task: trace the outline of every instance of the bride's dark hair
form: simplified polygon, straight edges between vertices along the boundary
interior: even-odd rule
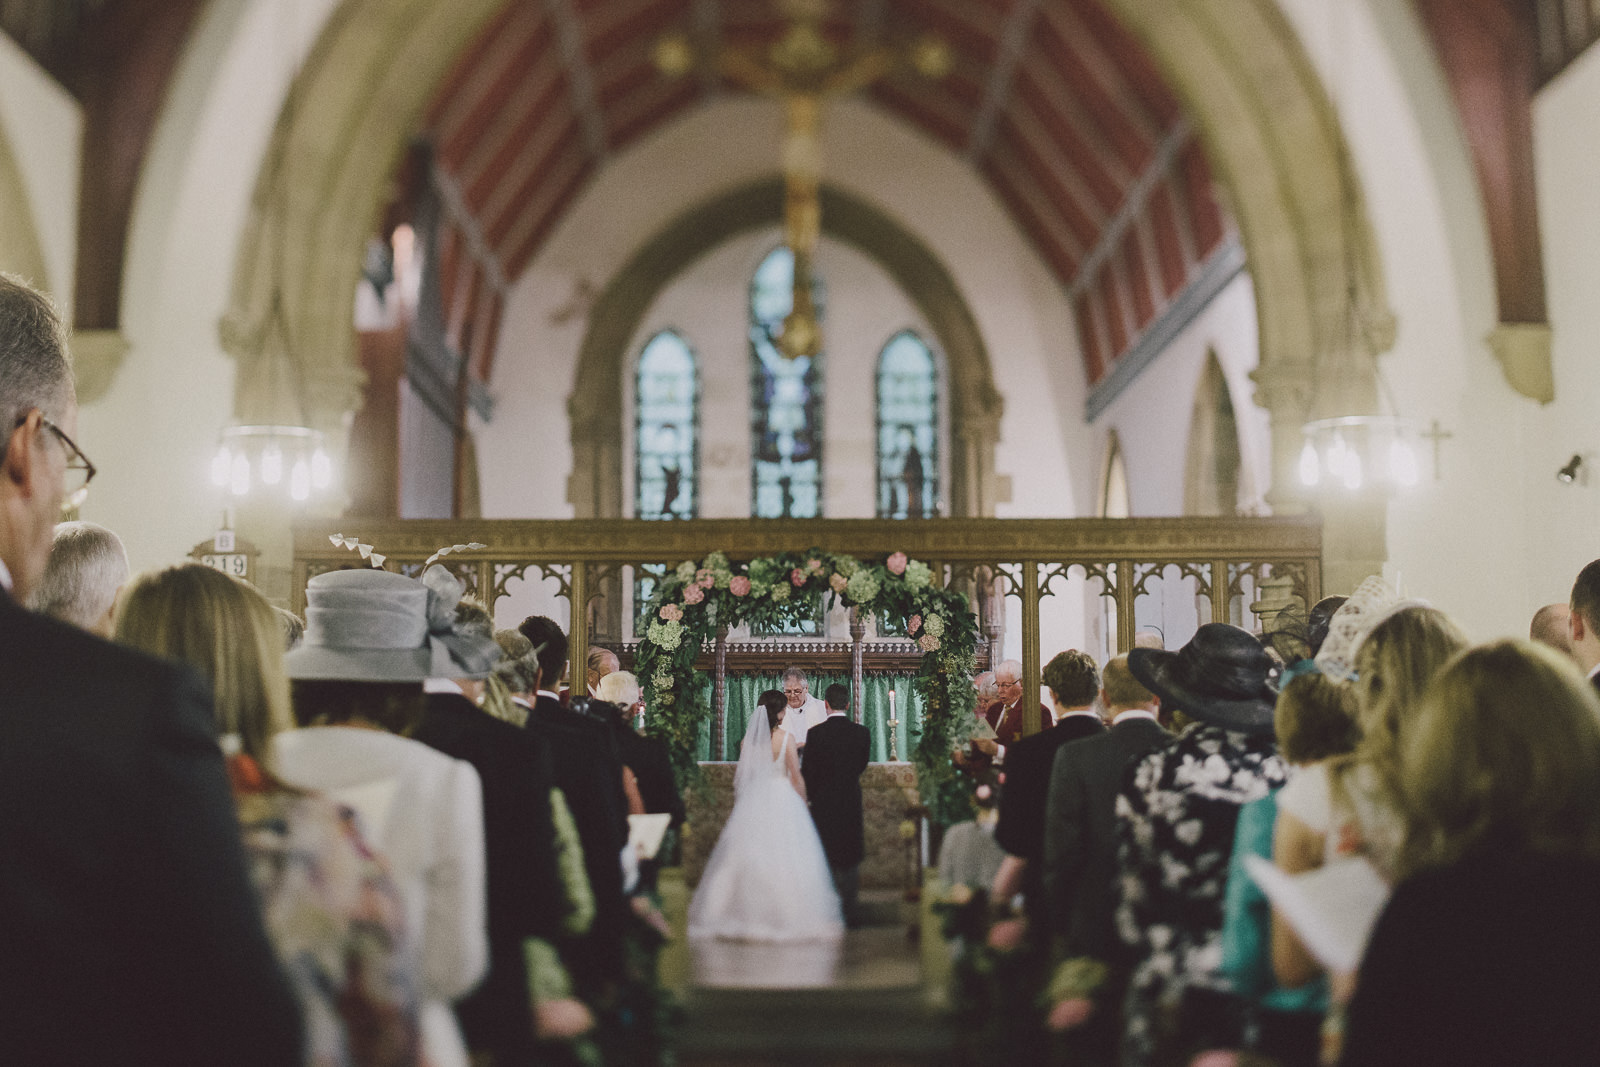
[[[758,704],[766,710],[769,722],[769,727],[773,730],[777,730],[779,726],[779,717],[787,705],[787,697],[781,690],[770,689],[761,693],[758,699]]]

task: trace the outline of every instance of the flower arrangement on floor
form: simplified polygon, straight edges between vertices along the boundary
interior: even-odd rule
[[[647,731],[669,742],[681,785],[698,773],[695,752],[700,727],[711,715],[711,680],[693,665],[702,648],[714,640],[719,625],[773,629],[814,617],[823,598],[888,620],[918,645],[924,655],[915,687],[922,703],[922,727],[911,743],[921,797],[935,823],[946,825],[972,816],[970,784],[953,766],[950,753],[968,740],[976,720],[970,713],[976,697],[972,686],[977,626],[966,596],[937,586],[930,566],[897,551],[878,563],[814,550],[734,563],[723,552],[713,552],[702,561],[685,561],[659,579],[649,604],[634,667],[645,693]]]

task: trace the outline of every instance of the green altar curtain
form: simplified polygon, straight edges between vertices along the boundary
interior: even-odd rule
[[[864,675],[862,721],[868,728],[871,736],[870,759],[877,763],[890,759],[887,732],[890,689],[895,692],[897,719],[897,754],[900,760],[909,760],[912,731],[921,728],[921,701],[914,689],[915,674],[905,673],[871,672]],[[701,729],[697,757],[702,760],[737,760],[739,747],[760,693],[768,689],[782,689],[781,674],[743,673],[726,677],[726,722],[724,751],[719,757],[711,754],[711,729],[709,721]],[[808,679],[811,693],[820,698],[830,684],[850,685],[849,673],[809,674]]]

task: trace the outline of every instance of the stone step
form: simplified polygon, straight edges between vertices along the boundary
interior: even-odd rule
[[[686,1067],[762,1067],[766,1064],[893,1067],[952,1063],[951,1037],[947,1023],[927,1005],[919,988],[899,989],[822,989],[788,990],[694,989],[685,1000],[685,1024],[678,1046],[678,1061]]]

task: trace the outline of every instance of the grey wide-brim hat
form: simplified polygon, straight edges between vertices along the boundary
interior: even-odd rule
[[[1164,706],[1180,710],[1192,718],[1213,725],[1250,734],[1270,734],[1273,730],[1273,715],[1277,693],[1271,682],[1275,664],[1256,638],[1244,629],[1223,623],[1202,624],[1191,640],[1176,652],[1137,647],[1128,653],[1128,666],[1135,679],[1161,698]]]
[[[285,666],[290,679],[380,682],[417,682],[431,677],[476,678],[485,675],[501,655],[493,639],[458,631],[453,617],[464,587],[442,567],[433,566],[421,581],[383,570],[355,569],[323,573],[308,580],[304,639],[298,647],[285,655]]]

